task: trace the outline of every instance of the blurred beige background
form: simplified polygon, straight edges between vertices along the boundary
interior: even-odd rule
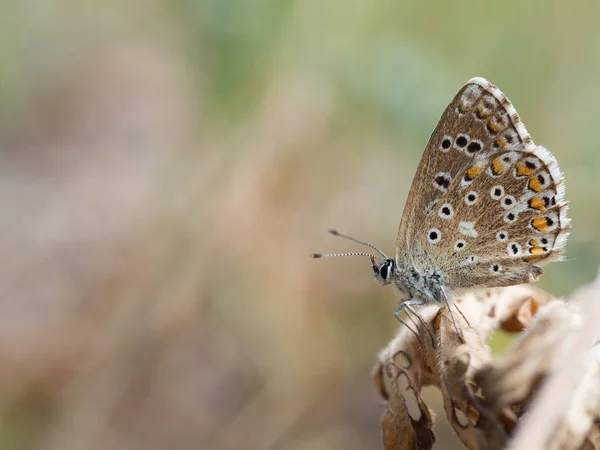
[[[85,2],[36,0],[0,1],[0,449],[379,449],[379,417],[383,409],[369,375],[377,353],[396,330],[394,293],[373,283],[368,262],[360,259],[308,260],[311,251],[356,251],[356,246],[326,235],[331,225],[394,252],[396,230],[413,174],[427,140],[446,104],[469,78],[482,75],[500,87],[514,103],[535,141],[551,149],[565,172],[573,226],[566,262],[549,266],[540,286],[562,296],[593,278],[600,259],[600,190],[597,185],[600,168],[600,52],[599,3],[592,1],[487,2],[210,0]],[[460,448],[441,418],[437,433],[439,448]],[[499,353],[505,344],[500,336],[494,343]]]

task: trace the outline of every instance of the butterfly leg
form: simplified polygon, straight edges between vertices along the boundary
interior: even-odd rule
[[[406,326],[406,323],[399,317],[399,313],[406,309],[408,311],[418,318],[424,328],[429,334],[432,342],[432,346],[435,346],[434,338],[431,332],[427,326],[418,313],[414,310],[413,306],[421,306],[425,304],[425,302],[421,300],[411,299],[402,303],[398,306],[394,312],[395,317],[402,323]],[[416,325],[412,316],[407,314],[407,315],[411,320]],[[418,334],[414,330],[410,330],[419,338]]]
[[[413,333],[417,338],[420,342],[420,337],[416,331],[405,321],[401,318],[400,319],[399,314],[402,310],[401,306],[400,306],[394,311],[394,315],[398,321]]]
[[[461,310],[460,309],[456,303],[454,303],[454,306],[456,309],[460,314],[463,318],[468,327],[472,327],[471,326],[468,320]]]
[[[429,327],[425,323],[417,312],[412,306],[423,306],[426,302],[419,300],[409,300],[411,301],[405,302],[406,308],[409,311],[415,316],[416,316],[421,323],[424,328],[428,333],[430,337],[433,347],[435,347],[435,340],[433,335]]]
[[[443,288],[442,290],[442,296],[445,303],[450,314],[456,333],[460,340],[464,343],[465,341],[463,336],[459,329],[453,314],[448,298],[447,292]],[[461,314],[462,316],[462,311]]]

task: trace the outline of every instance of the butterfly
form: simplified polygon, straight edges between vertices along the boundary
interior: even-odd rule
[[[470,80],[460,89],[443,113],[428,142],[413,180],[399,227],[395,258],[391,258],[371,244],[332,230],[333,234],[370,247],[378,253],[312,254],[314,258],[357,255],[370,257],[374,277],[382,285],[392,285],[402,299],[395,315],[406,309],[416,314],[413,307],[433,303],[447,306],[451,315],[450,303],[456,294],[469,290],[508,286],[536,281],[543,272],[542,265],[563,259],[571,220],[567,217],[568,203],[564,199],[565,191],[564,178],[555,157],[545,148],[534,143],[512,104],[498,88],[483,78],[476,77]]]

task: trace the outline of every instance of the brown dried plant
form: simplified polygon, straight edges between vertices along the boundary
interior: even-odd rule
[[[446,418],[464,445],[470,449],[600,449],[600,328],[597,323],[600,313],[600,275],[595,282],[575,293],[568,303],[527,285],[467,294],[457,299],[456,304],[461,314],[454,314],[463,335],[463,340],[457,335],[445,307],[429,306],[420,311],[421,321],[415,318],[410,324],[411,328],[402,326],[392,341],[380,353],[373,371],[374,383],[387,405],[381,420],[384,449],[430,449],[434,446],[433,413],[422,398],[422,388],[435,385],[441,391]],[[502,358],[493,358],[487,342],[496,329],[521,335],[511,350]]]

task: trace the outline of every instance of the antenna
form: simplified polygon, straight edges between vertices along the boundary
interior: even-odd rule
[[[315,259],[320,258],[339,257],[352,256],[365,256],[370,257],[371,260],[374,265],[375,263],[375,258],[379,259],[383,259],[381,257],[367,253],[357,252],[353,252],[355,253],[336,253],[328,254],[314,253],[310,255],[310,257]]]
[[[372,244],[358,239],[342,233],[334,229],[331,228],[327,230],[332,235],[347,239],[359,244],[367,246],[371,248],[377,252],[385,259],[390,259],[387,255],[374,245]]]

